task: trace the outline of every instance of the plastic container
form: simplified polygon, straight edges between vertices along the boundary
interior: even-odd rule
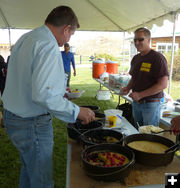
[[[107,61],[106,64],[106,72],[108,72],[110,74],[118,74],[118,63],[114,61]]]
[[[96,93],[96,99],[99,100],[110,100],[110,91],[108,90],[98,90]]]
[[[93,70],[92,74],[93,78],[95,78],[99,79],[101,75],[105,72],[105,62],[101,60],[96,60],[94,61],[93,62]]]
[[[123,111],[116,109],[109,109],[104,111],[106,117],[106,121],[108,121],[108,117],[111,116],[116,116],[117,117],[116,124],[120,124],[122,119],[122,115]]]
[[[117,116],[108,116],[108,118],[109,128],[114,127],[116,127]]]

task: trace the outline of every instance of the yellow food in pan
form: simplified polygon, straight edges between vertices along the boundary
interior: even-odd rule
[[[145,141],[134,141],[132,142],[131,142],[127,145],[130,147],[137,150],[149,153],[165,153],[163,152],[169,148],[165,145],[157,142]]]

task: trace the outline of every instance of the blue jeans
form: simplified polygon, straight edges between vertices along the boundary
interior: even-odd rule
[[[71,86],[70,85],[71,73],[69,72],[65,72],[67,75],[67,87]]]
[[[4,109],[3,122],[6,128],[7,133],[12,142],[19,152],[22,165],[20,176],[19,188],[54,188],[54,183],[52,177],[52,164],[53,142],[53,133],[52,120],[51,115],[48,114],[35,117],[27,118],[22,118]]]
[[[138,122],[140,126],[145,125],[150,125],[159,126],[160,114],[160,102],[153,102],[143,103],[139,103],[135,101],[133,101],[133,106],[132,104],[133,109],[133,113],[134,123],[136,124]]]

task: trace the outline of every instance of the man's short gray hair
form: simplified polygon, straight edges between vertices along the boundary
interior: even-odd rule
[[[145,36],[146,36],[150,38],[151,36],[151,35],[150,31],[146,28],[139,28],[135,30],[134,34],[141,32],[143,32]]]

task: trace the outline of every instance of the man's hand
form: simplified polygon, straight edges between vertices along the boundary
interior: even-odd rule
[[[73,75],[76,76],[76,71],[75,69]]]
[[[127,95],[129,93],[130,89],[127,87],[123,87],[120,92],[121,93],[124,95]]]
[[[88,124],[90,122],[95,120],[95,114],[91,109],[83,107],[80,107],[80,111],[78,115],[78,119],[82,120],[82,124]]]
[[[140,95],[140,92],[133,92],[128,96],[131,97],[133,100],[138,101],[143,97]]]
[[[170,129],[172,130],[175,135],[176,135],[180,134],[180,116],[178,116],[174,117],[171,121],[171,125]]]

